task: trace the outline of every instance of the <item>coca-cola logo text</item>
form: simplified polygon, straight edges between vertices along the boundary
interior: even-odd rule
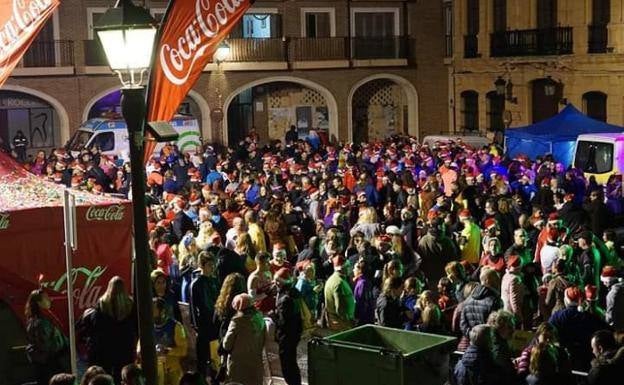
[[[0,230],[5,230],[9,228],[10,224],[10,215],[8,214],[0,213]]]
[[[186,82],[196,63],[206,52],[210,45],[217,43],[212,40],[228,22],[231,16],[249,0],[218,0],[211,5],[211,0],[196,0],[195,7],[195,18],[185,28],[181,29],[181,35],[175,41],[177,46],[173,47],[168,44],[163,44],[159,53],[160,64],[165,75],[170,82],[176,85],[182,85]]]
[[[87,221],[121,221],[124,217],[125,209],[123,205],[112,205],[110,206],[92,206],[88,208],[85,217]]]
[[[104,266],[96,266],[93,270],[83,267],[75,267],[69,275],[74,286],[72,295],[74,303],[77,308],[76,310],[81,311],[87,308],[95,306],[98,299],[104,290],[105,283],[100,282],[100,277],[102,277],[108,268]],[[68,278],[68,273],[63,273],[56,281],[46,282],[41,282],[42,287],[46,287],[61,293],[66,293],[66,282]]]
[[[12,11],[3,22],[4,24],[0,26],[0,73],[5,70],[5,66],[16,46],[22,41],[24,33],[28,33],[39,24],[48,12],[59,3],[52,0],[13,0],[13,4]]]

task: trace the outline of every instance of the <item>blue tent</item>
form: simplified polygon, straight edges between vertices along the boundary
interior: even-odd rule
[[[550,153],[560,162],[567,166],[572,164],[576,140],[579,134],[604,133],[617,133],[624,132],[624,128],[592,119],[582,113],[569,103],[560,113],[553,117],[532,125],[508,129],[505,133],[505,146],[506,154],[512,158],[522,153],[533,159],[538,156]]]

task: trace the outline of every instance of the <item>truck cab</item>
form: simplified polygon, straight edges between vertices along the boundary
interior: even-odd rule
[[[594,176],[597,182],[604,185],[612,174],[621,174],[624,170],[624,134],[620,133],[599,133],[597,134],[583,134],[578,136],[574,155],[573,166],[583,171],[586,178]]]

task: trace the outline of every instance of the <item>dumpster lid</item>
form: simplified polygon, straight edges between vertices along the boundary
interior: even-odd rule
[[[327,342],[348,345],[358,348],[362,347],[400,354],[405,357],[429,350],[433,348],[454,347],[456,343],[456,338],[447,336],[402,330],[374,325],[365,325],[329,336],[324,338]]]

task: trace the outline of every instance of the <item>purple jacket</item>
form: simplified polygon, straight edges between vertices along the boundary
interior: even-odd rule
[[[373,293],[373,287],[371,282],[363,276],[357,278],[353,292],[355,301],[355,315],[358,325],[370,324],[374,324],[374,313],[376,302]]]

